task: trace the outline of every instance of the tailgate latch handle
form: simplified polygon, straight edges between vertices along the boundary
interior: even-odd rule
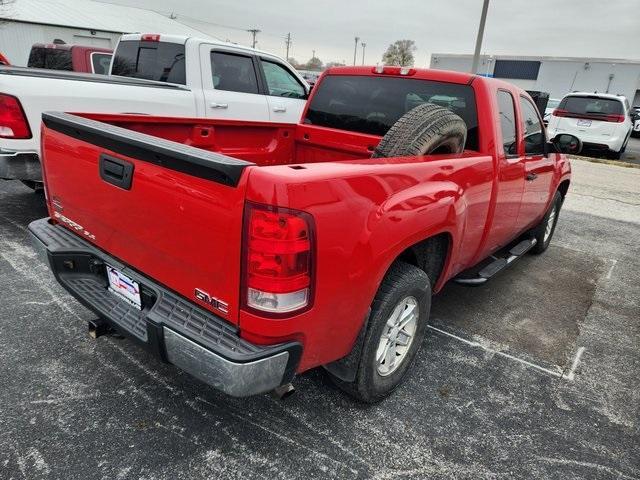
[[[127,190],[131,189],[134,168],[134,164],[118,158],[105,154],[101,154],[99,160],[100,176],[102,180],[123,189]]]

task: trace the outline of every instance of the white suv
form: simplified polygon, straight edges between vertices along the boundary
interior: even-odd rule
[[[633,128],[631,117],[631,110],[626,97],[617,95],[582,92],[574,92],[565,96],[549,118],[548,129],[548,134],[551,139],[559,134],[566,133],[571,134],[579,138],[583,143],[585,150],[598,150],[609,153],[613,158],[620,158],[626,147]]]

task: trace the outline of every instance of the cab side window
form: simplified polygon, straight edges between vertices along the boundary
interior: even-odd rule
[[[525,145],[525,154],[544,154],[544,147],[546,140],[545,134],[536,107],[527,99],[523,97],[520,97],[521,115],[522,113],[521,128],[523,133]]]
[[[300,99],[306,98],[306,92],[303,86],[289,71],[279,64],[261,59],[261,63],[265,77],[268,89],[268,95]]]
[[[213,82],[215,90],[221,90],[257,94],[259,93],[258,82],[252,58],[248,56],[218,52],[213,51],[211,55]]]
[[[497,93],[497,98],[499,110],[500,122],[505,156],[517,156],[516,125],[516,121],[514,101],[512,96],[508,91],[499,90]]]

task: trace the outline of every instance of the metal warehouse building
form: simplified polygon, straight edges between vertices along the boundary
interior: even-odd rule
[[[603,93],[621,94],[626,96],[633,105],[640,105],[640,60],[564,57],[493,56],[483,55],[480,59],[477,74],[504,79],[524,89],[549,92],[551,98],[561,98],[567,93],[573,91],[597,91]],[[440,54],[431,54],[431,68],[458,71],[470,71],[472,64],[472,55]]]
[[[78,44],[114,48],[122,33],[158,33],[196,36],[203,37],[205,34],[158,13],[137,8],[101,3],[88,0],[6,0],[0,3],[0,52],[4,53],[13,65],[26,66],[31,46],[36,43],[52,43],[55,38],[70,44]]]

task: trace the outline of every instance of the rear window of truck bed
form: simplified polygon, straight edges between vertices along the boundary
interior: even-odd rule
[[[478,150],[478,126],[475,96],[472,86],[407,78],[335,75],[329,75],[323,80],[311,102],[304,122],[308,124],[368,134],[384,136],[391,126],[408,111],[423,103],[430,102],[447,108],[458,115],[465,121],[468,131],[465,149]]]
[[[149,41],[128,41],[119,42],[114,54],[112,70],[113,75],[159,81],[185,85],[186,81],[185,58],[185,45],[176,43]]]

